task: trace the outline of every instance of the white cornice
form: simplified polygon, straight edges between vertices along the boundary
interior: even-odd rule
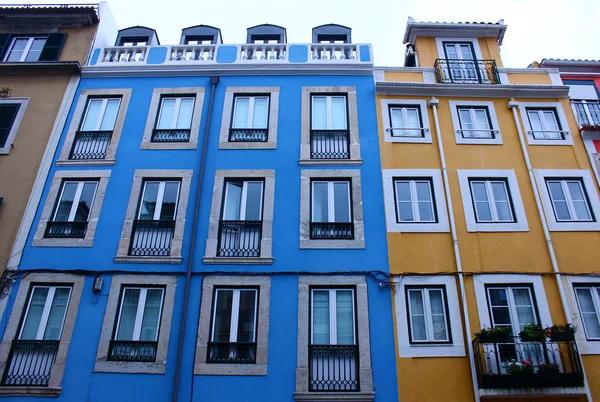
[[[376,82],[376,93],[382,95],[436,96],[453,97],[506,98],[514,97],[517,98],[568,98],[569,87],[565,86],[543,85],[478,85],[456,84],[432,84],[400,82]]]
[[[416,37],[442,37],[446,36],[453,37],[494,37],[498,45],[502,44],[503,37],[507,27],[506,25],[502,24],[456,23],[434,22],[407,22],[403,44],[414,44]]]

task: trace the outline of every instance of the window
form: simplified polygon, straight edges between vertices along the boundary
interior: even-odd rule
[[[120,41],[120,46],[146,46],[148,41],[149,37],[142,36],[140,37],[122,37]]]
[[[451,342],[449,327],[449,321],[447,309],[447,303],[444,286],[436,287],[423,287],[405,286],[408,310],[408,323],[410,330],[410,343],[446,343]]]
[[[119,109],[121,98],[90,98],[79,129],[75,135],[75,138],[69,159],[105,159],[107,149],[110,143]]]
[[[354,289],[330,289],[312,288],[311,293],[311,341],[309,347],[309,370],[311,374],[309,381],[309,391],[359,391],[358,372],[358,346],[356,342],[355,303]]]
[[[569,122],[564,111],[563,102],[518,102],[518,106],[529,145],[551,145],[556,146],[569,145],[573,145],[573,137],[569,131]]]
[[[242,288],[216,288],[212,321],[211,340],[208,344],[207,363],[233,363],[252,364],[256,362],[256,341],[258,289]]]
[[[155,362],[159,331],[164,295],[164,288],[128,287],[123,287],[113,337],[110,343],[107,360],[112,361],[147,362]]]
[[[512,335],[516,336],[523,330],[525,325],[538,322],[537,315],[534,304],[533,288],[529,285],[520,285],[502,286],[490,285],[486,287],[488,300],[488,304],[492,321],[491,323],[493,327],[502,326],[511,328]]]
[[[98,186],[98,180],[82,181],[75,181],[69,180],[63,182],[61,192],[57,202],[55,208],[51,221],[48,221],[45,233],[45,238],[84,238],[87,228],[92,207]]]
[[[5,147],[9,134],[12,128],[20,106],[19,104],[0,104],[0,148]]]
[[[527,108],[527,114],[531,129],[531,133],[534,139],[551,140],[562,140],[567,132],[562,130],[556,114],[556,110],[551,108],[549,109],[537,109]]]
[[[349,180],[333,181],[324,181],[314,180],[312,183],[312,202],[311,239],[352,239],[354,238],[350,189],[351,184]]]
[[[24,386],[48,386],[52,369],[59,347],[61,336],[72,288],[67,286],[32,285],[27,304],[24,311],[21,326],[12,347],[1,385]]]
[[[476,222],[484,222],[488,223],[499,222],[515,222],[513,212],[513,208],[508,190],[507,180],[500,180],[480,179],[470,178],[469,182],[471,189],[471,194],[474,206]]]
[[[489,117],[489,112],[487,108],[463,107],[459,107],[458,112],[460,124],[460,133],[463,138],[482,138],[493,139],[496,130],[491,130],[491,123]]]
[[[190,132],[195,99],[194,97],[163,97],[161,101],[160,110],[156,122],[155,128],[152,135],[151,142],[188,142],[190,138]]]
[[[499,128],[499,123],[497,118],[493,101],[456,101],[450,100],[449,103],[453,126],[455,133],[455,139],[457,144],[496,145],[502,144],[502,137]]]
[[[129,254],[133,256],[169,256],[175,227],[175,221],[181,181],[157,181],[149,179],[143,182],[143,189],[138,206],[137,218],[133,223],[132,235]]]
[[[236,95],[234,98],[234,105],[230,130],[229,131],[229,142],[266,142],[268,137],[269,100],[269,96],[248,96]]]
[[[546,184],[552,204],[555,219],[559,222],[580,221],[594,221],[595,219],[590,209],[588,198],[584,187],[582,179],[562,179],[558,178],[554,179],[546,178]]]
[[[4,62],[12,63],[46,61],[57,61],[66,38],[67,34],[63,33],[54,33],[45,35],[19,34],[13,35],[4,33],[0,35],[0,56]]]
[[[17,37],[12,39],[12,43],[5,57],[5,62],[30,62],[39,61],[41,53],[46,43],[46,37]]]
[[[573,100],[572,104],[575,110],[578,122],[580,126],[588,126],[600,125],[600,102],[597,100]]]
[[[438,82],[449,83],[490,84],[496,80],[488,78],[488,72],[484,61],[476,59],[474,44],[472,41],[457,42],[453,41],[442,41],[444,58],[436,62],[436,72],[438,75]]]
[[[350,157],[349,144],[349,136],[347,115],[346,96],[341,95],[337,96],[330,96],[312,95],[311,120],[311,159],[347,159]]]
[[[394,183],[396,206],[396,222],[401,223],[412,222],[416,223],[427,222],[437,222],[434,204],[432,182],[431,178],[415,179],[406,180],[397,178]]]
[[[577,285],[574,288],[581,319],[587,340],[600,340],[600,318],[599,314],[600,308],[600,286],[583,286]]]
[[[422,119],[419,105],[390,106],[389,105],[389,111],[391,124],[390,131],[392,137],[424,137],[424,130],[422,123]]]

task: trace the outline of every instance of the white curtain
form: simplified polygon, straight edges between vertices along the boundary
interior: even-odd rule
[[[429,293],[429,298],[431,311],[433,332],[433,340],[440,341],[448,340],[446,324],[447,325],[445,314],[444,311],[442,291],[441,289],[431,289],[427,292]]]
[[[140,294],[141,289],[131,289],[125,289],[124,293],[119,323],[116,335],[115,340],[133,340],[135,321]]]
[[[592,290],[588,288],[577,288],[576,293],[578,298],[581,315],[585,328],[586,334],[588,338],[600,338],[600,323],[598,317],[598,313],[595,308],[593,301]]]
[[[336,290],[336,305],[337,345],[353,345],[354,343],[353,310],[353,304],[352,291],[348,290]]]
[[[113,131],[114,127],[119,108],[120,103],[120,99],[116,98],[108,99],[104,115],[101,122],[100,131]]]
[[[416,185],[416,189],[418,204],[419,216],[419,220],[423,222],[430,222],[434,220],[433,208],[433,204],[431,194],[431,187],[429,181],[418,181],[414,184]]]
[[[313,182],[313,222],[328,222],[328,182]]]
[[[253,128],[263,129],[267,129],[268,113],[268,97],[258,97],[254,100],[253,123]]]
[[[313,344],[322,345],[330,344],[330,322],[329,299],[329,290],[321,291],[314,290],[313,295]]]
[[[423,294],[421,290],[409,290],[409,296],[410,308],[412,331],[412,337],[414,341],[426,341],[427,337],[424,308],[423,301]]]
[[[194,98],[182,98],[180,102],[179,114],[178,114],[176,126],[177,129],[190,129],[194,103]]]
[[[338,130],[344,130],[347,128],[346,107],[346,97],[331,97],[332,107],[332,125],[331,129]]]
[[[505,184],[504,182],[492,182],[491,185],[493,195],[495,203],[496,210],[500,221],[512,221],[512,213],[509,202]]]
[[[249,98],[245,97],[237,97],[236,99],[234,119],[233,120],[233,128],[248,128],[248,118]]]
[[[316,96],[312,98],[312,130],[323,130],[327,129],[327,104],[326,97],[318,97]]]

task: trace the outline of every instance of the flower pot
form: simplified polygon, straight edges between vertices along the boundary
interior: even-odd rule
[[[564,331],[552,331],[551,333],[550,340],[553,342],[557,342],[574,341],[575,337],[575,332],[572,330],[568,330]]]
[[[512,338],[510,335],[506,334],[502,334],[484,335],[480,334],[478,335],[477,336],[477,340],[481,343],[507,343],[512,342]]]
[[[541,335],[529,335],[523,332],[519,333],[519,335],[522,342],[545,342],[546,338],[545,334]]]

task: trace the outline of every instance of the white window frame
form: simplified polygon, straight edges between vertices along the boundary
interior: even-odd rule
[[[432,143],[432,138],[431,134],[428,109],[426,100],[385,99],[382,99],[380,104],[381,108],[381,113],[383,125],[383,137],[385,142],[398,143]],[[397,136],[392,136],[392,131],[390,113],[390,108],[396,107],[400,107],[400,108],[408,106],[418,106],[421,120],[423,135],[422,137]]]
[[[536,300],[535,293],[532,289],[532,287],[527,284],[514,284],[504,285],[506,284],[498,285],[490,284],[486,286],[487,305],[490,311],[490,315],[491,327],[500,326],[504,326],[504,323],[498,324],[494,322],[493,314],[491,313],[493,305],[492,307],[491,303],[490,290],[494,289],[499,290],[505,290],[507,297],[507,306],[511,323],[510,324],[513,336],[518,336],[521,331],[520,325],[526,325],[531,323],[529,322],[519,322],[518,319],[517,306],[514,296],[514,289],[527,289],[532,304],[531,305],[535,322],[532,323],[538,323],[539,317],[537,316],[536,305]]]
[[[573,178],[574,179],[554,178],[547,178],[545,181],[547,187],[550,182],[556,182],[560,184],[562,192],[563,193],[569,214],[573,219],[561,220],[556,217],[555,201],[549,191],[548,191],[551,203],[552,203],[554,215],[557,222],[592,222],[594,221],[588,200],[587,193],[581,179]],[[566,183],[572,183],[574,182],[578,184],[584,197],[586,209],[590,218],[588,219],[580,219],[576,217],[577,214],[572,195]]]
[[[157,192],[156,205],[152,220],[156,221],[160,220],[160,216],[162,211],[164,194],[166,185],[166,183],[178,183],[178,193],[177,198],[174,209],[175,213],[173,218],[173,222],[177,220],[177,213],[179,201],[181,193],[181,181],[173,180],[167,180],[165,181],[150,179],[143,182],[143,187],[141,196],[138,203],[138,209],[136,215],[136,219],[139,220],[141,213],[141,203],[143,202],[148,183],[159,183],[159,187]]]
[[[58,212],[58,208],[64,194],[65,187],[67,183],[77,183],[78,185],[73,200],[69,215],[66,222],[74,222],[75,217],[83,188],[86,183],[92,183],[96,184],[96,185],[92,199],[92,201],[86,222],[88,222],[90,215],[92,211],[98,190],[99,185],[99,181],[90,180],[78,181],[64,180],[62,183],[62,188],[52,215],[52,222],[54,222],[56,218]]]
[[[526,215],[516,175],[514,170],[461,170],[457,170],[467,230],[469,232],[512,232],[529,231]],[[475,212],[470,184],[470,180],[482,178],[486,180],[497,178],[503,179],[507,183],[508,189],[509,199],[512,203],[514,222],[477,222]]]
[[[221,218],[222,221],[228,209],[227,202],[228,197],[227,196],[229,187],[229,183],[234,182],[242,182],[242,190],[241,195],[239,217],[240,215],[240,221],[245,221],[246,219],[245,215],[246,213],[247,196],[248,186],[249,183],[261,183],[260,212],[260,220],[262,220],[263,214],[263,207],[265,185],[264,181],[256,180],[237,180],[229,178],[225,180],[225,193],[222,200],[223,204]]]
[[[589,289],[592,296],[593,306],[594,304],[595,314],[600,322],[600,297],[598,293],[600,289],[600,284],[596,285],[586,284],[588,285],[580,284],[575,284],[573,287],[574,294],[578,305],[578,311],[580,316],[582,315],[580,302],[576,290],[579,289]],[[581,319],[582,325],[583,330],[585,334],[586,340],[591,341],[600,341],[600,336],[595,338],[591,337],[587,334],[587,328],[583,319]]]
[[[575,293],[575,287],[600,287],[600,278],[596,276],[568,275],[563,275],[562,278],[564,284],[567,290],[566,294],[567,298],[567,303],[572,314],[571,319],[573,323],[579,330],[576,332],[575,337],[580,354],[591,355],[596,355],[600,354],[600,340],[588,340],[585,329],[585,324],[584,324],[580,314],[578,298]],[[596,305],[597,311],[600,315],[599,305]]]
[[[500,178],[496,180],[485,178],[481,179],[477,178],[475,179],[470,179],[469,182],[471,193],[472,202],[476,203],[473,191],[473,183],[483,183],[485,187],[487,199],[487,204],[491,214],[491,220],[487,221],[481,220],[478,216],[476,207],[474,210],[476,223],[514,223],[516,219],[514,215],[512,202],[507,180],[502,179]],[[500,220],[498,214],[497,206],[492,187],[492,183],[503,183],[511,218],[510,220]]]
[[[115,116],[115,120],[110,131],[114,131],[115,126],[118,118],[119,111],[121,107],[122,101],[122,97],[89,97],[87,101],[86,107],[83,115],[81,119],[80,126],[80,131],[84,131],[82,129],[86,122],[89,110],[90,105],[93,101],[102,100],[101,105],[99,113],[95,123],[94,124],[94,130],[89,130],[92,132],[99,131],[106,112],[106,110],[109,100],[118,99],[119,103],[117,110],[117,115]]]
[[[232,307],[230,319],[230,326],[229,343],[237,343],[237,336],[239,320],[239,314],[240,292],[243,291],[254,291],[254,325],[253,338],[252,343],[256,342],[259,298],[258,289],[252,288],[216,287],[215,292],[215,297],[213,305],[212,319],[212,323],[210,335],[210,342],[214,342],[215,328],[217,312],[217,306],[219,294],[220,291],[233,291],[232,303]]]
[[[163,106],[165,100],[175,99],[175,105],[173,109],[173,113],[171,121],[171,126],[167,129],[177,129],[177,123],[180,112],[181,102],[184,99],[191,99],[193,103],[192,104],[192,114],[186,128],[181,128],[181,130],[190,130],[192,125],[194,108],[195,107],[196,99],[194,96],[162,96],[160,102],[159,109],[156,120],[154,130],[167,130],[165,129],[160,129],[157,127],[161,117],[163,113]]]
[[[436,37],[435,39],[438,52],[438,58],[446,60],[446,56],[444,42],[451,42],[470,43],[476,60],[483,60],[483,58],[479,44],[478,38],[466,38],[444,37]]]
[[[234,94],[234,104],[232,113],[231,118],[231,128],[234,129],[268,129],[269,125],[270,96],[266,94],[264,95],[256,95]],[[258,98],[263,98],[267,99],[267,106],[266,115],[267,127],[253,127],[254,111],[255,100]],[[245,127],[234,127],[234,123],[237,110],[237,105],[238,99],[243,99],[248,98],[248,109],[246,123]]]
[[[5,142],[4,147],[0,147],[0,155],[4,155],[10,153],[14,143],[15,139],[23,120],[25,112],[28,106],[29,102],[29,98],[11,98],[9,99],[0,99],[0,104],[19,104],[19,108],[14,119],[10,130],[6,138]]]
[[[406,127],[406,122],[403,127],[390,127],[390,132],[392,137],[401,137],[422,138],[424,135],[424,130],[421,123],[422,119],[421,112],[419,105],[390,105],[388,109],[391,117],[394,111],[399,111],[397,112],[401,114],[403,123],[408,120],[408,114],[407,114],[409,110],[416,110],[418,117],[419,127],[414,128],[410,127]],[[410,134],[405,134],[411,131],[419,131],[419,135],[415,136]],[[400,130],[401,134],[399,135],[394,135],[394,130]]]
[[[311,108],[310,130],[348,130],[348,102],[347,95],[335,95],[315,94],[311,94],[310,102]],[[326,116],[327,120],[325,129],[313,129],[314,115],[314,98],[326,98]],[[336,128],[332,128],[333,122],[333,114],[332,99],[335,98],[344,98],[344,116],[345,128],[338,129]]]
[[[547,224],[550,231],[596,231],[600,230],[600,200],[598,196],[598,192],[590,171],[586,170],[567,169],[561,170],[539,169],[534,169],[534,173],[538,189],[542,203]],[[581,180],[589,203],[588,205],[595,220],[593,221],[557,221],[554,212],[552,201],[547,186],[546,179],[558,178],[562,179],[575,178]]]
[[[352,184],[350,180],[317,180],[319,179],[311,181],[311,223],[323,223],[321,222],[314,222],[314,183],[328,183],[328,193],[327,191],[328,198],[327,202],[328,210],[328,223],[353,223],[353,215],[351,195],[351,188]],[[348,199],[349,222],[335,222],[335,206],[334,187],[336,183],[343,183],[347,185],[348,195],[347,201]]]
[[[383,169],[383,184],[384,198],[387,232],[427,233],[440,232],[450,232],[447,213],[445,192],[442,182],[441,170],[437,169]],[[422,179],[428,177],[431,181],[432,195],[437,222],[398,222],[396,209],[395,180],[409,180]]]
[[[44,39],[46,42],[48,38],[47,36],[24,36],[12,38],[10,49],[7,51],[3,61],[7,62],[10,55],[13,50],[16,40],[28,39],[28,42],[23,50],[20,60],[15,62],[24,62],[28,55],[32,45],[35,39]],[[46,43],[45,41],[44,46],[40,52],[40,57]],[[38,59],[33,61],[28,62],[35,62],[39,61],[39,56]]]
[[[407,308],[408,306],[408,314],[407,314],[410,325],[410,337],[412,344],[419,343],[447,343],[451,342],[451,336],[446,303],[446,293],[444,287],[422,286],[417,287],[405,288],[405,294],[408,299]],[[432,291],[439,291],[442,295],[442,301],[444,321],[446,325],[446,339],[442,340],[437,340],[433,339],[433,315],[431,309],[431,301],[430,292]],[[417,292],[421,293],[423,304],[423,313],[427,340],[414,340],[414,332],[413,316],[410,305],[410,292]]]
[[[493,101],[458,101],[450,100],[449,104],[454,131],[456,144],[489,145],[502,145],[503,141],[501,133],[500,126]],[[495,138],[463,138],[460,117],[458,111],[459,108],[487,109],[488,122],[490,125],[490,130],[493,134]]]
[[[353,341],[352,345],[356,345],[357,340],[356,337],[356,306],[355,301],[356,297],[354,288],[310,288],[310,307],[311,311],[310,330],[310,345],[314,344],[314,291],[329,291],[329,327],[330,331],[329,338],[330,336],[329,345],[337,345],[337,302],[336,295],[337,291],[351,291],[352,297],[352,329]]]
[[[558,120],[556,110],[551,108],[549,109],[539,109],[527,108],[526,110],[528,119],[531,125],[531,115],[534,114],[538,116],[542,130],[538,131],[542,134],[542,138],[536,138],[536,131],[531,132],[534,140],[562,140],[567,133],[567,130],[560,130],[560,124]],[[551,138],[548,133],[556,133],[557,131],[548,130],[543,116],[545,112],[549,112],[553,117],[556,124],[559,128],[558,134],[559,134],[561,138]]]
[[[466,357],[465,345],[457,286],[455,277],[451,275],[437,275],[435,276],[404,276],[395,284],[396,290],[393,294],[395,305],[395,320],[399,357]],[[449,342],[410,342],[409,328],[406,324],[409,317],[409,308],[407,304],[407,286],[425,288],[429,287],[444,288],[447,318],[447,330],[450,340]]]
[[[529,145],[573,145],[573,137],[571,134],[569,124],[561,102],[518,102],[519,109],[523,125],[527,139]],[[533,137],[531,123],[530,125],[527,109],[537,109],[554,109],[558,124],[564,132],[563,134],[564,138],[562,139],[536,139]]]
[[[65,289],[69,289],[69,295],[61,324],[61,328],[59,336],[59,340],[61,339],[68,308],[73,290],[71,286],[62,286],[40,285],[33,285],[31,288],[25,312],[23,315],[22,320],[17,339],[21,339],[27,317],[28,316],[34,292],[36,288],[48,288],[49,290],[45,300],[44,307],[38,328],[35,340],[43,340],[47,325],[52,304],[54,299],[55,291],[60,288]]]
[[[433,181],[431,177],[427,178],[394,178],[393,181],[394,189],[396,190],[395,194],[396,212],[397,213],[396,218],[397,223],[437,223],[437,220],[433,187]],[[411,207],[414,219],[413,221],[399,221],[400,214],[397,190],[397,182],[404,182],[409,183],[411,200]],[[421,219],[419,208],[419,203],[416,186],[417,182],[426,183],[429,187],[429,193],[431,200],[431,206],[432,220],[425,220]]]
[[[133,333],[131,341],[139,341],[140,339],[143,316],[146,304],[146,298],[148,290],[161,290],[161,294],[160,309],[159,309],[156,335],[156,339],[153,341],[157,341],[160,334],[160,324],[164,303],[165,289],[158,287],[135,287],[123,285],[119,306],[119,314],[117,318],[113,340],[116,338],[121,321],[123,310],[123,306],[127,290],[140,289],[140,294],[137,307]]]

